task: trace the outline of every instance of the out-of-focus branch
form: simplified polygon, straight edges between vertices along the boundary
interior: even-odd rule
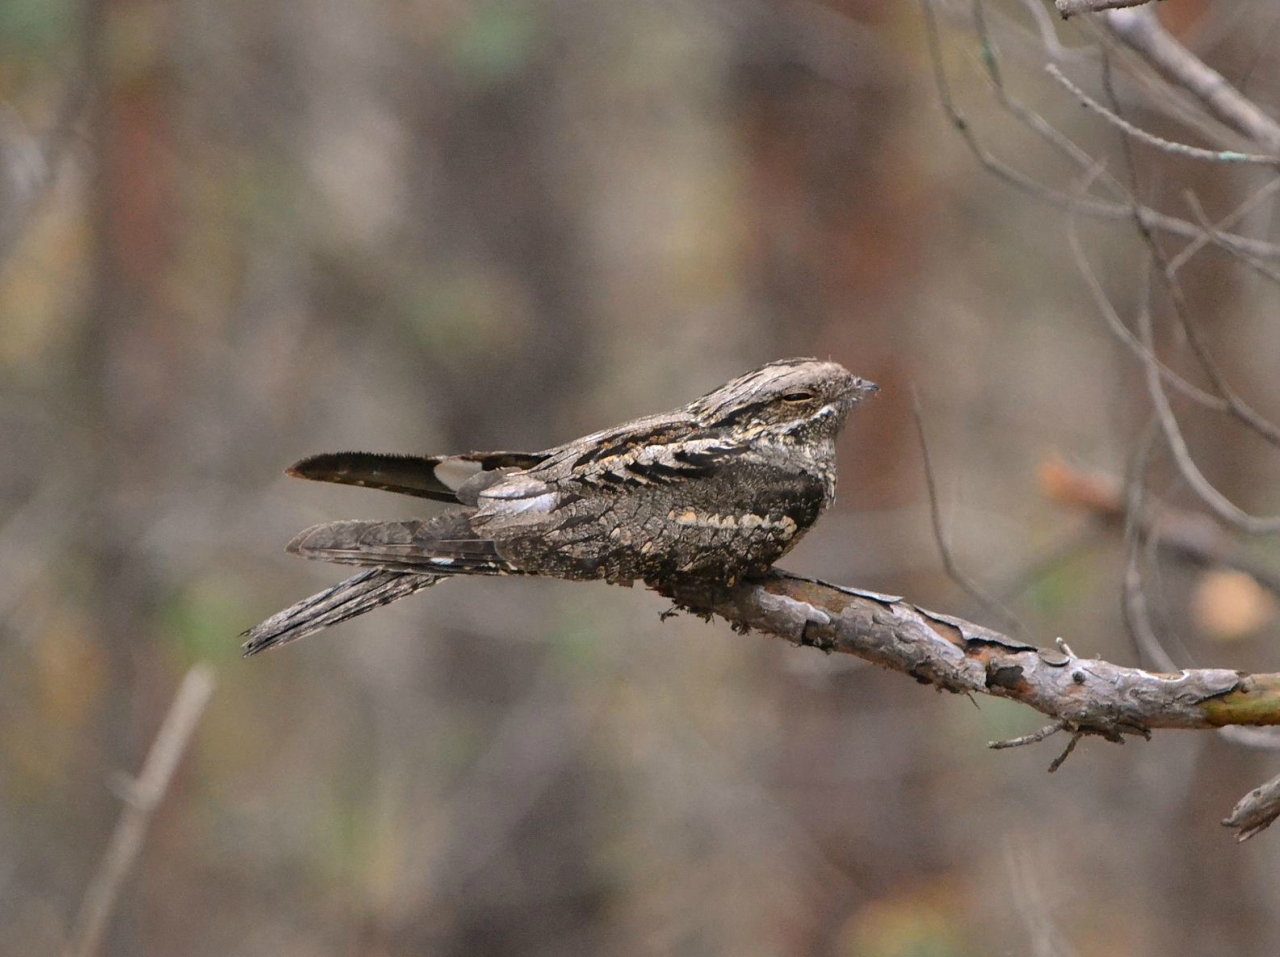
[[[1098,114],[1127,135],[1160,150],[1184,157],[1211,162],[1274,166],[1280,163],[1280,156],[1246,153],[1234,151],[1205,149],[1165,139],[1136,126],[1092,98],[1063,74],[1056,64],[1049,63],[1045,68],[1048,75],[1070,92],[1086,107]]]
[[[1161,506],[1134,517],[1137,532],[1143,540],[1151,540],[1159,550],[1177,559],[1201,568],[1225,568],[1245,573],[1266,589],[1280,597],[1280,573],[1267,567],[1244,548],[1215,521],[1201,513]],[[1056,503],[1085,511],[1107,526],[1119,527],[1124,525],[1128,513],[1121,483],[1109,476],[1083,473],[1072,468],[1059,458],[1053,457],[1041,464],[1039,479],[1045,495]]]
[[[1104,11],[1139,6],[1152,2],[1152,0],[1055,0],[1055,7],[1064,20],[1076,14],[1091,13],[1096,13]]]
[[[1174,38],[1161,24],[1152,7],[1140,9],[1114,9],[1103,13],[1099,19],[1109,33],[1133,51],[1171,83],[1189,92],[1216,118],[1261,145],[1270,153],[1280,153],[1280,124],[1232,86],[1223,76],[1209,67]]]
[[[0,214],[0,271],[6,266],[13,251],[41,205],[54,188],[74,139],[75,130],[90,98],[89,73],[79,68],[70,77],[53,121],[46,132],[38,138],[29,136],[20,130],[13,131],[0,154],[10,166],[16,162],[11,153],[23,153],[25,170],[6,169],[2,171],[6,180],[5,187],[9,193],[8,202]]]
[[[136,780],[128,782],[124,793],[126,804],[99,867],[85,894],[65,954],[69,957],[90,957],[98,951],[123,884],[136,863],[152,815],[162,800],[216,685],[211,670],[205,665],[196,665],[188,671],[160,728]]]
[[[923,414],[918,393],[913,386],[912,391],[912,411],[920,448],[930,508],[931,525],[944,568],[950,578],[988,614],[999,618],[1005,627],[1020,633],[1023,629],[1013,613],[988,596],[963,573],[955,561],[945,535],[937,491],[937,486],[923,421]]]
[[[1238,843],[1247,840],[1265,829],[1280,816],[1280,775],[1248,793],[1239,801],[1227,818],[1222,821],[1222,825],[1237,830],[1235,837]]]
[[[1060,209],[1095,218],[1111,220],[1131,220],[1134,215],[1135,202],[1112,202],[1092,197],[1080,197],[1045,184],[1011,166],[984,145],[953,97],[943,61],[933,0],[920,0],[925,26],[927,46],[940,102],[950,121],[980,165],[998,179],[1039,200]],[[1148,228],[1192,240],[1204,240],[1204,234],[1199,225],[1139,204],[1139,209]],[[1230,249],[1244,251],[1261,258],[1280,258],[1280,245],[1230,233],[1223,233],[1221,237]],[[1067,148],[1061,133],[1047,131],[1042,122],[1032,124],[1032,128],[1079,162],[1079,150]],[[1025,119],[1029,111],[1013,110]],[[1006,97],[1002,95],[1006,108],[1011,108]]]
[[[1209,482],[1194,461],[1163,387],[1158,370],[1148,361],[1146,378],[1148,389],[1167,443],[1182,474],[1192,489],[1217,515],[1230,524],[1248,533],[1280,533],[1280,516],[1255,516],[1238,507]],[[1144,311],[1140,317],[1140,340],[1149,354],[1153,352],[1154,347],[1149,313]]]

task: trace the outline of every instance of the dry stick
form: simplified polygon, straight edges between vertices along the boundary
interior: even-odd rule
[[[1135,458],[1127,481],[1126,508],[1126,564],[1123,576],[1122,606],[1124,622],[1136,647],[1163,671],[1172,672],[1178,670],[1176,664],[1167,652],[1152,626],[1140,562],[1143,539],[1140,531],[1145,513],[1144,486],[1151,444],[1154,437],[1153,429],[1154,423],[1149,423],[1135,451]]]
[[[1195,255],[1216,237],[1223,248],[1229,249],[1232,254],[1240,254],[1241,251],[1232,247],[1226,242],[1221,230],[1233,225],[1280,190],[1280,177],[1276,177],[1257,190],[1231,212],[1216,224],[1212,236],[1205,232],[1192,241],[1170,260],[1169,267],[1170,273],[1175,274]]]
[[[1009,739],[988,742],[989,749],[997,750],[1028,745],[1037,743],[1065,729],[1067,725],[1060,720],[1028,734]]]
[[[1146,4],[1152,0],[1054,0],[1055,7],[1064,20],[1073,15],[1085,13],[1096,13],[1108,10],[1139,6]]]
[[[1119,742],[1124,734],[1146,736],[1156,729],[1214,729],[1229,725],[1280,725],[1280,674],[1248,674],[1226,669],[1195,669],[1163,674],[1078,656],[1066,648],[1042,649],[965,620],[928,611],[898,597],[806,579],[779,570],[764,579],[742,585],[712,609],[740,630],[757,629],[798,645],[856,656],[950,692],[989,695],[1017,701],[1042,713],[1074,735],[1097,735]]]
[[[984,0],[973,0],[973,17],[986,72],[999,104],[1087,174],[1087,180],[1098,179],[1110,192],[1132,206],[1134,199],[1127,189],[1093,157],[1040,115],[1009,94],[1004,84],[995,45],[987,30]],[[1280,176],[1259,189],[1219,222],[1211,235],[1204,231],[1184,247],[1170,263],[1170,270],[1175,273],[1200,251],[1211,242],[1229,254],[1243,258],[1250,254],[1231,246],[1230,237],[1222,232],[1280,189]],[[1090,104],[1121,124],[1132,126],[1114,113],[1089,99]],[[1051,75],[1060,76],[1072,91],[1080,92],[1050,63]],[[1122,335],[1133,348],[1137,344],[1118,320]],[[1210,404],[1216,403],[1226,412],[1229,403],[1216,397],[1210,397]],[[1083,187],[1078,194],[1081,202],[1087,201],[1089,190]],[[1185,384],[1184,380],[1176,379],[1170,383],[1180,388]],[[1248,261],[1266,269],[1265,265],[1252,258]],[[1209,151],[1215,158],[1225,154]],[[1202,398],[1209,394],[1197,389]]]
[[[215,684],[211,669],[204,665],[195,665],[188,671],[148,753],[137,779],[129,784],[125,795],[126,805],[118,821],[102,860],[85,894],[65,954],[69,957],[91,957],[98,951],[121,887],[137,861],[150,819],[163,798],[213,691]]]
[[[1235,836],[1236,842],[1243,842],[1261,832],[1280,816],[1280,775],[1248,793],[1239,801],[1228,817],[1221,822],[1224,826],[1238,830]]]
[[[947,541],[942,521],[936,483],[923,423],[923,415],[917,390],[912,386],[912,410],[921,452],[930,508],[931,525],[945,571],[954,582],[985,610],[998,617],[1016,633],[1024,630],[1015,615],[989,597],[963,574],[955,562]]]
[[[1280,125],[1236,89],[1220,74],[1209,67],[1177,41],[1160,23],[1153,9],[1110,10],[1099,18],[1111,34],[1140,56],[1167,80],[1195,96],[1213,116],[1274,153],[1280,153]]]
[[[1060,60],[1067,54],[1059,41],[1051,18],[1041,3],[1036,0],[1022,0],[1022,4],[1035,23],[1040,36],[1040,40],[1051,60]]]
[[[920,0],[925,21],[927,45],[940,101],[949,119],[981,166],[999,179],[1032,196],[1063,210],[1077,209],[1079,213],[1101,219],[1120,220],[1133,218],[1132,206],[1126,203],[1114,203],[1093,199],[1082,200],[1078,197],[1052,188],[1011,167],[988,151],[978,139],[967,119],[955,104],[943,66],[937,25],[931,0]],[[1147,207],[1141,207],[1149,227],[1188,239],[1199,239],[1203,234],[1197,225]],[[1263,258],[1280,258],[1280,245],[1233,234],[1223,234],[1234,249],[1241,249]]]
[[[1101,181],[1113,194],[1127,202],[1132,200],[1123,184],[1098,164],[1091,155],[1039,114],[1011,95],[1004,84],[995,45],[987,28],[984,0],[973,0],[973,19],[987,76],[995,93],[998,103],[1069,160]]]
[[[1145,362],[1147,387],[1167,443],[1182,476],[1205,504],[1226,522],[1246,532],[1256,534],[1280,532],[1280,517],[1260,517],[1252,515],[1239,508],[1214,487],[1198,468],[1185,441],[1154,363]],[[1140,338],[1148,354],[1152,352],[1153,344],[1150,314],[1146,313],[1139,317]]]
[[[1280,447],[1280,428],[1255,410],[1239,396],[1218,367],[1198,324],[1192,317],[1189,305],[1162,249],[1142,218],[1143,214],[1135,206],[1134,215],[1138,218],[1141,234],[1160,267],[1160,275],[1180,324],[1185,332],[1192,350],[1213,387],[1227,403],[1230,414],[1271,444]]]
[[[1097,113],[1128,136],[1160,150],[1188,158],[1213,162],[1273,166],[1280,164],[1280,157],[1276,156],[1206,149],[1165,139],[1134,125],[1092,98],[1073,82],[1054,64],[1050,63],[1044,68],[1047,74],[1070,92],[1086,107]]]
[[[1217,365],[1198,325],[1193,319],[1176,274],[1171,270],[1169,260],[1153,233],[1144,209],[1135,199],[1131,205],[1131,215],[1140,235],[1160,269],[1162,282],[1193,351],[1214,388],[1226,402],[1230,414],[1270,443],[1280,448],[1280,427],[1268,420],[1244,401],[1229,383]],[[1234,506],[1219,495],[1217,505],[1207,497],[1205,501],[1227,520],[1249,531],[1267,531],[1280,530],[1280,517],[1273,527],[1247,528],[1252,517],[1237,509],[1237,518],[1228,518]],[[1110,59],[1104,50],[1102,84],[1111,101],[1114,112],[1119,116],[1121,107],[1111,81]],[[1129,172],[1133,193],[1137,188],[1137,165],[1128,139],[1122,137],[1120,144]],[[1199,491],[1210,484],[1201,476],[1200,483],[1186,475],[1195,490]],[[1174,447],[1175,457],[1180,464],[1190,460],[1189,454],[1182,457]],[[1152,353],[1149,342],[1147,352]]]
[[[1196,195],[1188,189],[1184,194],[1184,198],[1192,212],[1194,218],[1201,224],[1212,243],[1220,248],[1224,248],[1220,237],[1216,229],[1208,218]],[[1259,275],[1273,284],[1280,285],[1280,271],[1264,262],[1246,254],[1232,251],[1231,255]]]
[[[1144,364],[1154,364],[1163,378],[1181,393],[1210,409],[1220,412],[1229,412],[1229,404],[1222,397],[1206,392],[1188,381],[1161,361],[1132,333],[1119,316],[1089,263],[1078,234],[1075,215],[1071,212],[1067,219],[1067,238],[1075,263],[1098,310],[1115,336]]]

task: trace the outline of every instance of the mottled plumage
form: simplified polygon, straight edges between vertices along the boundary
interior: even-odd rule
[[[296,477],[381,489],[453,503],[456,507],[433,518],[390,522],[349,521],[324,524],[302,532],[287,546],[290,552],[338,563],[368,566],[368,570],[275,615],[247,633],[246,655],[295,639],[456,575],[534,574],[573,580],[603,579],[620,585],[638,581],[687,603],[721,594],[744,578],[762,574],[794,545],[835,497],[835,439],[851,407],[876,387],[831,362],[794,358],[762,366],[673,412],[646,417],[537,453],[493,452],[440,457],[395,456],[364,453],[325,454],[303,460],[288,471]]]

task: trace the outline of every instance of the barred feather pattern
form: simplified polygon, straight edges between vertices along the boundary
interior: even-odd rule
[[[343,453],[312,456],[288,470],[298,477],[385,490],[452,503],[455,507],[433,518],[391,522],[341,521],[306,529],[287,548],[305,557],[374,569],[288,608],[247,633],[246,655],[290,641],[454,576],[523,574],[627,584],[637,581],[685,603],[709,602],[744,578],[762,574],[798,541],[835,497],[835,440],[851,408],[877,388],[832,362],[796,358],[763,366],[672,412],[638,419],[538,453],[476,452],[441,457]]]

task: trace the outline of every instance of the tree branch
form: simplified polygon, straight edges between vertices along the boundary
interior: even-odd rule
[[[1223,820],[1222,824],[1237,831],[1235,836],[1238,843],[1249,839],[1268,827],[1280,814],[1280,775],[1250,792],[1237,803],[1229,817]]]
[[[1237,90],[1219,73],[1210,68],[1173,37],[1161,24],[1152,6],[1141,9],[1114,9],[1101,14],[1100,19],[1110,33],[1136,53],[1170,82],[1194,95],[1211,115],[1273,153],[1280,152],[1280,124]]]
[[[1074,15],[1085,13],[1097,13],[1103,11],[1144,5],[1152,0],[1054,0],[1056,9],[1064,20]]]
[[[137,861],[150,819],[162,800],[214,689],[214,677],[206,665],[196,665],[188,671],[160,728],[136,780],[129,781],[124,789],[126,805],[118,821],[100,865],[85,894],[66,953],[67,957],[92,957],[98,950],[123,883]]]
[[[740,586],[712,609],[740,631],[759,630],[799,645],[855,656],[954,693],[990,695],[1017,701],[1047,716],[1071,733],[1097,735],[1119,743],[1125,734],[1147,737],[1157,729],[1207,730],[1232,725],[1280,725],[1280,674],[1251,674],[1225,669],[1190,669],[1168,675],[1077,656],[1062,642],[1057,649],[1038,648],[968,621],[922,609],[899,597],[834,585],[777,571],[767,578]]]

